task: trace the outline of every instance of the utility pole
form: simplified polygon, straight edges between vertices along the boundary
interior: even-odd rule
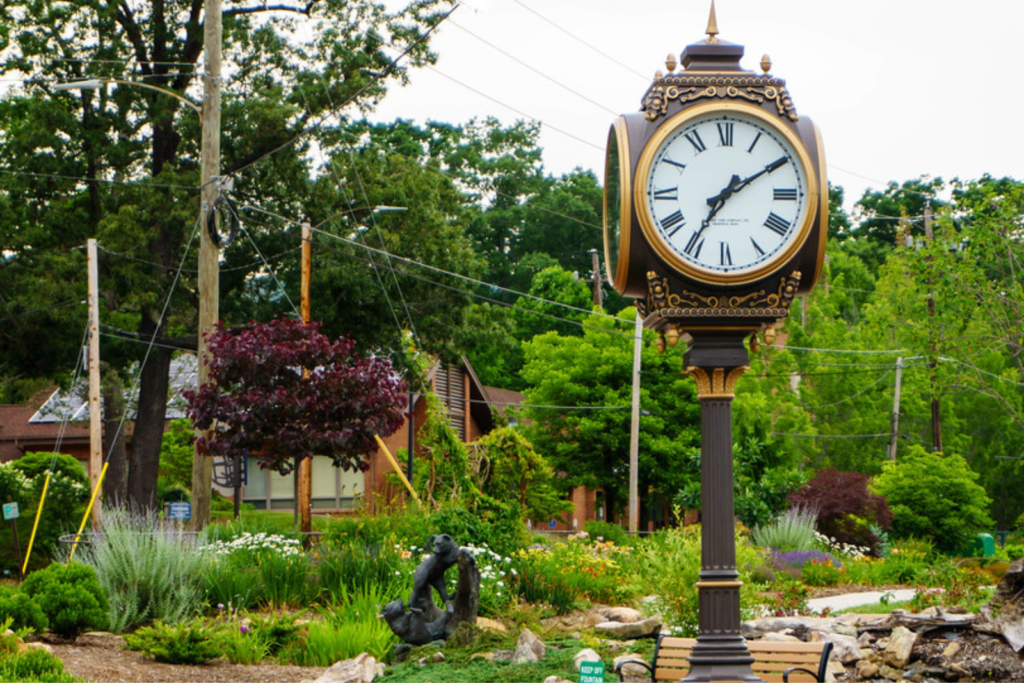
[[[298,462],[296,472],[296,503],[300,525],[300,531],[304,533],[311,532],[311,468],[312,460],[308,457],[301,457]],[[303,322],[308,325],[310,317],[311,244],[312,234],[311,225],[307,222],[303,222],[301,236],[302,240],[301,251],[301,317]],[[303,375],[307,380],[309,376],[309,368],[303,368]]]
[[[639,516],[638,485],[638,443],[639,435],[641,356],[642,348],[643,319],[638,310],[635,317],[633,372],[632,381],[632,403],[629,462],[629,516],[628,523],[630,532],[634,533],[638,532]]]
[[[898,357],[896,364],[896,373],[894,397],[894,403],[892,417],[892,433],[889,451],[889,459],[894,462],[896,459],[898,432],[898,426],[900,406],[901,384],[903,365],[903,357]]]
[[[589,252],[592,257],[592,272],[591,274],[593,286],[593,302],[596,307],[603,308],[602,288],[601,290],[602,280],[600,270],[599,255],[597,250],[593,249]]]
[[[89,342],[88,349],[90,446],[89,471],[91,490],[95,493],[99,485],[102,466],[102,443],[100,367],[99,320],[99,300],[97,239],[87,239],[88,275]],[[91,515],[94,529],[99,529],[102,522],[102,496],[96,495]]]
[[[222,9],[221,0],[204,0],[204,95],[202,107],[201,172],[201,220],[198,274],[199,302],[198,329],[198,381],[201,386],[209,380],[209,372],[206,361],[209,354],[206,337],[214,330],[219,318],[219,250],[209,233],[208,227],[211,215],[216,219],[214,204],[219,194],[220,152],[221,81]],[[193,463],[192,490],[193,501],[192,526],[199,531],[209,522],[212,490],[212,459],[195,452]]]
[[[929,290],[928,301],[929,325],[929,345],[931,376],[931,391],[932,395],[931,406],[932,445],[934,452],[941,452],[943,449],[941,431],[941,418],[940,403],[937,391],[937,353],[935,339],[935,317],[936,313],[934,292],[932,288],[932,280],[930,272],[928,279]],[[932,219],[932,209],[930,205],[930,199],[926,199],[924,210],[924,221],[926,248],[930,246],[933,240]],[[933,259],[930,254],[927,259],[930,265]]]

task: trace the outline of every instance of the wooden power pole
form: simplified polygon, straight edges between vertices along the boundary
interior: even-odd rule
[[[303,457],[299,459],[296,471],[296,503],[300,524],[300,530],[304,533],[311,532],[311,471],[312,459],[308,457]],[[304,323],[308,324],[310,320],[311,243],[312,235],[311,225],[305,221],[302,225],[301,268],[301,316]],[[303,371],[304,379],[309,377],[309,369],[304,367]]]
[[[215,215],[214,205],[219,193],[221,88],[222,0],[204,0],[204,95],[202,108],[201,169],[201,225],[198,284],[199,292],[198,349],[198,381],[201,386],[208,381],[209,373],[206,361],[209,352],[206,337],[214,330],[219,318],[219,251],[209,232],[208,227],[211,214]],[[212,490],[212,459],[196,452],[194,456],[192,483],[192,527],[200,530],[209,522]]]
[[[89,320],[88,326],[89,338],[88,350],[90,450],[89,471],[91,489],[94,493],[100,484],[100,478],[103,460],[102,446],[99,323],[99,301],[97,239],[87,239],[88,272],[88,298]],[[95,500],[92,510],[92,520],[94,528],[99,529],[102,521],[102,496],[94,495]]]

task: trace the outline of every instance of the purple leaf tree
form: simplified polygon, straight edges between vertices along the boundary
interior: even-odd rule
[[[320,323],[283,318],[267,323],[251,323],[243,329],[219,328],[209,336],[209,381],[194,391],[183,392],[188,403],[188,415],[198,430],[216,429],[196,441],[201,454],[232,456],[247,451],[261,466],[286,474],[292,470],[299,458],[320,455],[330,457],[335,465],[350,470],[367,470],[369,457],[376,449],[375,434],[385,437],[394,433],[403,423],[406,387],[388,359],[357,354],[353,342],[343,337],[331,341],[320,331]]]

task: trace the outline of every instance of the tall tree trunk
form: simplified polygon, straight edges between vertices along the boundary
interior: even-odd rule
[[[164,431],[168,397],[171,350],[154,345],[150,350],[148,359],[141,371],[138,405],[132,444],[131,462],[128,474],[128,490],[129,502],[140,511],[156,510],[156,488],[161,444]],[[139,331],[145,339],[160,332],[158,326],[150,315],[144,313]]]
[[[104,505],[112,508],[125,506],[127,502],[126,426],[123,419],[125,408],[123,384],[115,372],[109,369],[105,374],[106,380],[103,387],[103,404],[104,408],[103,427],[103,449],[107,462],[107,469],[103,484],[103,497]]]

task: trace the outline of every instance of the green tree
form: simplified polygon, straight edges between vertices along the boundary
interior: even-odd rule
[[[528,520],[541,521],[558,517],[572,506],[562,499],[554,486],[555,472],[543,457],[537,453],[516,427],[501,427],[475,441],[471,446],[472,456],[477,462],[476,468],[482,492],[496,501],[516,501]]]
[[[937,549],[951,554],[964,551],[967,540],[973,534],[991,528],[992,521],[988,513],[990,501],[984,490],[977,482],[978,476],[960,455],[926,452],[923,447],[915,445],[897,459],[886,463],[874,484],[874,491],[885,496],[893,515],[892,532],[896,537],[905,538],[915,537],[931,539]]]
[[[634,308],[626,308],[615,318],[590,316],[581,335],[540,334],[524,344],[526,362],[521,375],[527,383],[525,416],[529,421],[524,435],[562,476],[558,482],[563,486],[605,487],[611,512],[621,507],[628,491],[629,434],[633,357]],[[682,375],[682,353],[677,347],[660,355],[654,347],[654,333],[647,330],[643,347],[639,460],[639,489],[662,494],[669,499],[699,480],[699,407],[693,382]]]
[[[53,83],[98,77],[143,83],[201,101],[199,69],[203,37],[200,0],[157,2],[136,7],[90,2],[44,7],[33,0],[13,0],[0,7],[0,24],[6,44],[3,73],[25,81],[0,101],[0,154],[8,171],[0,181],[5,211],[0,221],[2,311],[11,343],[0,345],[0,377],[55,377],[73,368],[85,319],[82,291],[84,265],[80,249],[86,238],[96,237],[105,248],[101,282],[105,307],[130,320],[127,335],[141,341],[159,340],[150,352],[141,344],[126,351],[120,366],[143,357],[128,483],[130,500],[143,507],[154,506],[160,444],[165,420],[170,360],[174,347],[196,347],[195,277],[178,266],[194,259],[199,177],[199,120],[180,100],[155,90],[130,86],[65,93],[53,92]],[[392,12],[369,0],[342,3],[315,0],[304,5],[224,6],[223,71],[227,74],[222,111],[222,173],[235,178],[234,200],[282,215],[297,215],[311,182],[310,151],[352,113],[371,108],[394,82],[404,82],[410,68],[432,61],[428,29],[438,22],[447,0],[414,0]],[[243,264],[250,274],[266,273],[261,258]],[[232,301],[230,284],[221,299]]]

